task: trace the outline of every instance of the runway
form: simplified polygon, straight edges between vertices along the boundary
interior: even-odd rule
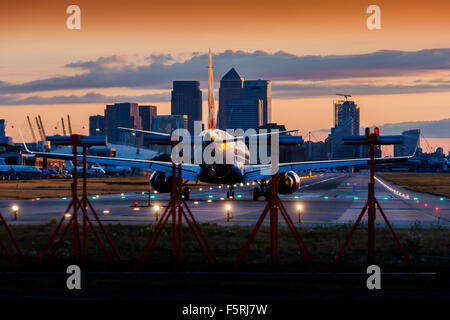
[[[354,222],[358,216],[367,199],[367,185],[370,177],[365,173],[350,174],[342,173],[327,173],[314,177],[302,179],[300,189],[292,195],[279,195],[293,220],[298,225],[297,205],[301,204],[303,208],[301,215],[302,225],[331,225]],[[409,191],[378,178],[375,191],[380,204],[394,227],[409,227],[417,223],[424,227],[442,226],[446,228],[450,227],[450,200],[431,195]],[[191,191],[191,198],[188,204],[199,222],[208,222],[226,225],[233,224],[253,225],[260,215],[266,203],[262,197],[258,202],[252,201],[252,184],[235,187],[236,200],[226,200],[226,186],[206,186]],[[156,223],[154,206],[147,207],[148,195],[140,192],[128,192],[123,194],[91,196],[91,202],[103,223],[140,224]],[[71,198],[51,198],[53,199],[17,200],[0,200],[0,210],[10,224],[41,224],[48,223],[52,217],[61,218]],[[169,198],[169,194],[151,194],[151,205],[165,206]],[[20,207],[18,221],[14,221],[11,207],[14,203]],[[231,205],[232,220],[227,223],[225,205]],[[377,224],[384,225],[381,215],[377,214]],[[136,200],[137,206],[133,206]]]

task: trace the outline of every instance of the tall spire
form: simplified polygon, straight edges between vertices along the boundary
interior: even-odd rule
[[[214,93],[213,91],[214,89],[212,60],[212,56],[211,49],[209,49],[209,83],[208,96],[209,94],[208,101],[208,129],[215,129],[216,127],[216,118],[215,114],[216,114],[215,110]]]

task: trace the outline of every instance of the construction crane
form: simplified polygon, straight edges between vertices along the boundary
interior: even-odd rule
[[[348,100],[348,96],[349,97],[353,96],[349,94],[336,93],[336,95],[345,97],[346,100]]]
[[[39,122],[38,117],[35,117],[35,119],[37,127],[40,137],[42,141],[45,141],[45,138],[42,133],[41,127]]]
[[[37,145],[38,142],[37,141],[36,136],[33,129],[29,116],[27,116],[27,119],[31,133],[33,138],[33,142]]]
[[[64,123],[64,120],[62,116],[61,119],[62,125],[63,135],[66,136],[66,131]]]
[[[67,115],[68,127],[69,135],[72,135],[72,130],[71,126],[70,117],[71,116]]]

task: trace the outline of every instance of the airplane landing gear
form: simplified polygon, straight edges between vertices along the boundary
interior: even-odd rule
[[[185,201],[191,200],[190,199],[190,191],[189,187],[185,186],[182,191],[182,195]]]
[[[260,196],[264,196],[265,200],[267,201],[269,197],[269,187],[266,179],[263,179],[259,182],[257,182],[259,186],[260,187],[255,187],[253,190],[253,201],[258,201]]]
[[[229,191],[227,191],[227,199],[233,199],[234,201],[235,197],[235,193],[232,186],[231,188],[230,186]]]

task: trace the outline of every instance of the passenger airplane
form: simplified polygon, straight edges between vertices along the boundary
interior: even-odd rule
[[[222,130],[216,129],[215,124],[215,112],[213,92],[212,66],[211,51],[209,51],[209,110],[208,129],[203,131],[201,137],[209,137],[214,150],[233,150],[234,155],[232,164],[194,164],[182,163],[182,176],[183,180],[229,185],[228,197],[234,198],[233,185],[239,183],[256,181],[258,185],[253,191],[253,200],[257,201],[260,196],[268,197],[268,188],[271,176],[271,164],[250,164],[249,157],[249,150],[240,137],[236,137]],[[344,167],[369,164],[370,158],[353,159],[283,163],[278,164],[279,186],[279,194],[290,194],[296,191],[301,183],[297,172],[303,170]],[[87,162],[105,165],[124,166],[144,169],[153,172],[150,178],[150,184],[157,191],[162,193],[169,192],[172,173],[172,163],[159,161],[134,159],[93,156],[87,156]],[[29,151],[24,143],[27,151],[39,157],[43,157],[66,160],[73,160],[73,156],[67,154]],[[127,130],[162,136],[171,139],[171,134],[162,133],[128,128],[120,128]],[[376,158],[377,163],[383,162],[406,161],[411,157],[395,157],[391,158]],[[189,188],[185,186],[183,192],[185,199],[189,199]],[[83,158],[79,156],[79,162]],[[286,137],[293,138],[291,135]]]

